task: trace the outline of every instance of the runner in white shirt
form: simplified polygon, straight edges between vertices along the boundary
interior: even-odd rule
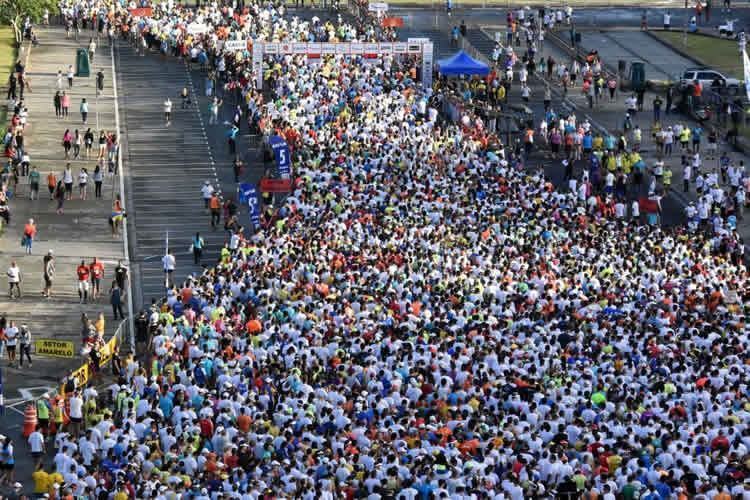
[[[69,409],[70,423],[70,434],[75,440],[78,437],[83,419],[83,406],[84,402],[79,390],[76,390],[69,400],[69,404],[70,410]]]
[[[170,125],[171,121],[172,101],[168,98],[164,101],[163,105],[165,120],[167,126]]]
[[[29,436],[27,441],[29,445],[31,453],[35,463],[35,468],[40,463],[45,450],[44,435],[41,433],[39,428],[37,427]]]

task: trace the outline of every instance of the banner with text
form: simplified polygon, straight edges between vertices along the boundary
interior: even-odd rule
[[[258,198],[258,191],[256,185],[247,184],[244,189],[243,196],[247,201],[249,209],[249,215],[254,228],[259,228],[261,224],[260,221],[260,206]]]
[[[74,358],[74,343],[71,341],[60,341],[52,339],[38,339],[34,342],[35,346],[35,354],[38,355],[66,358]]]
[[[269,138],[269,143],[273,151],[279,177],[286,179],[291,177],[291,160],[289,147],[285,140],[280,135],[274,135]]]

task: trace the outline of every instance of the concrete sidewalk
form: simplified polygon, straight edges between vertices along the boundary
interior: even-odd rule
[[[66,128],[83,134],[90,126],[97,139],[99,130],[111,131],[115,128],[112,80],[112,57],[104,39],[91,65],[91,78],[74,78],[73,88],[69,89],[65,78],[63,88],[71,96],[70,115],[63,119],[56,118],[53,103],[58,69],[66,73],[68,65],[75,64],[76,49],[86,47],[93,32],[85,30],[78,40],[66,39],[64,31],[55,27],[38,28],[39,46],[31,48],[25,45],[23,54],[32,91],[25,92],[24,101],[29,111],[29,121],[25,133],[25,148],[41,175],[39,200],[29,200],[28,177],[21,177],[16,191],[10,203],[12,218],[0,241],[0,269],[6,271],[11,261],[16,261],[21,269],[23,297],[19,300],[9,300],[4,290],[0,297],[0,313],[19,324],[25,323],[29,326],[33,339],[47,338],[74,342],[75,355],[73,359],[36,357],[32,350],[33,368],[8,368],[7,358],[2,360],[6,404],[13,404],[31,395],[37,395],[49,387],[57,387],[61,377],[84,361],[78,354],[81,345],[82,313],[94,320],[101,311],[105,314],[108,338],[120,323],[113,320],[108,294],[117,260],[123,258],[124,249],[121,237],[112,237],[108,222],[114,196],[119,190],[119,177],[109,175],[105,177],[101,199],[95,199],[93,176],[98,148],[95,138],[92,160],[70,160],[75,185],[73,200],[65,202],[64,215],[56,215],[56,201],[50,201],[47,189],[47,173],[54,172],[59,180],[66,164],[62,144],[62,136]],[[105,269],[101,298],[83,305],[78,300],[76,267],[83,258],[88,264],[95,257],[104,262]],[[54,251],[56,262],[56,276],[51,299],[44,299],[41,294],[43,283],[43,258],[49,249]],[[36,221],[38,232],[32,255],[26,255],[20,244],[24,225],[30,217]],[[88,199],[84,201],[78,198],[78,173],[84,166],[89,172]],[[101,69],[105,74],[103,95],[97,98],[95,90],[95,74]],[[88,125],[82,123],[79,108],[82,97],[89,101]],[[19,446],[19,455],[24,453],[24,446]]]

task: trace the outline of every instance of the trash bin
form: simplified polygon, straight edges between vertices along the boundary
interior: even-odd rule
[[[90,77],[90,67],[88,53],[86,49],[77,49],[76,62],[76,77]]]

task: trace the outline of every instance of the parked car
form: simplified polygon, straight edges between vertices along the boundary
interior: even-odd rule
[[[684,71],[680,82],[682,86],[690,85],[697,79],[704,88],[708,89],[717,86],[721,89],[727,89],[731,95],[738,92],[740,84],[741,83],[738,79],[727,77],[718,71],[708,68],[689,68]]]

